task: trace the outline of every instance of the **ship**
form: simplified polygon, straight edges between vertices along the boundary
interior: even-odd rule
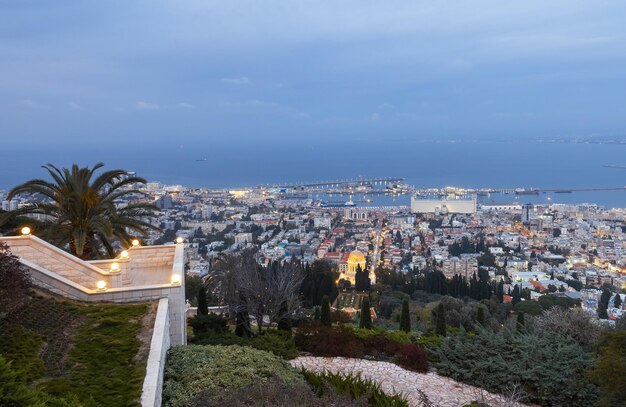
[[[320,203],[320,207],[328,208],[335,207],[354,207],[357,205],[351,200],[345,201],[347,202],[336,201],[322,202]]]
[[[517,188],[516,190],[515,188],[515,194],[518,195],[539,195],[539,191],[532,189]]]

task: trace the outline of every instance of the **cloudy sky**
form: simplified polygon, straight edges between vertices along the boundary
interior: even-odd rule
[[[358,140],[370,137],[426,138],[579,136],[584,135],[626,135],[626,3],[621,1],[349,1],[221,1],[199,0],[177,1],[55,1],[0,0],[0,137],[5,148],[47,148],[51,146],[88,146],[98,139],[114,144],[139,142],[167,145],[180,142],[205,144],[294,142],[314,137],[328,143],[337,138]]]

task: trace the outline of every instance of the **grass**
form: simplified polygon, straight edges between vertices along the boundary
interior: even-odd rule
[[[11,315],[0,323],[0,353],[15,366],[19,366],[19,374],[35,387],[51,395],[64,397],[75,395],[84,406],[138,406],[145,370],[145,359],[138,357],[141,342],[138,337],[142,327],[142,320],[148,309],[148,304],[105,304],[91,305],[42,297],[34,297],[28,306]]]

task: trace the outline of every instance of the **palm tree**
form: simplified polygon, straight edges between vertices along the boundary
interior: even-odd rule
[[[127,247],[135,236],[146,237],[149,231],[159,229],[148,221],[158,208],[147,202],[132,202],[132,196],[142,192],[132,188],[133,183],[145,184],[147,180],[131,175],[125,170],[110,170],[95,176],[95,172],[105,165],[98,162],[93,168],[79,167],[75,163],[70,169],[66,168],[60,169],[51,164],[43,166],[52,178],[53,182],[40,179],[31,180],[12,189],[7,196],[9,200],[20,194],[31,194],[43,196],[43,200],[4,214],[0,217],[0,225],[20,217],[27,216],[30,222],[36,224],[36,234],[59,247],[67,249],[73,254],[83,259],[89,259],[115,256],[114,244],[118,242]],[[117,205],[115,201],[123,198],[128,199],[129,203],[124,206]]]

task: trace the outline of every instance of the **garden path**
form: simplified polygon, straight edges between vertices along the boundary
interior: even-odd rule
[[[421,400],[419,390],[423,392],[434,406],[441,407],[460,407],[473,401],[484,402],[494,407],[521,407],[526,405],[507,400],[502,396],[490,393],[480,388],[461,383],[432,372],[422,373],[410,371],[388,362],[336,357],[332,358],[301,356],[291,361],[292,366],[315,372],[320,372],[326,370],[334,373],[359,374],[363,377],[379,383],[384,391],[388,393],[402,393],[407,396],[411,406],[418,407],[426,406]]]

